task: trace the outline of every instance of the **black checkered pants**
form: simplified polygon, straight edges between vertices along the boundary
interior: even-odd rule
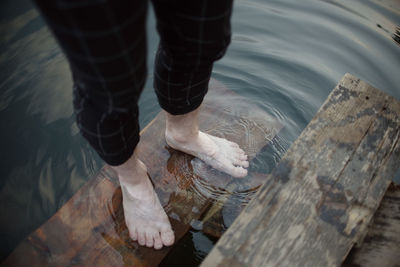
[[[146,39],[145,26],[148,4],[147,0],[36,0],[37,5],[66,55],[71,67],[74,83],[74,106],[78,125],[82,133],[104,161],[111,165],[120,165],[128,159],[139,141],[138,100],[146,79]],[[199,107],[207,91],[213,63],[222,57],[230,41],[230,20],[232,8],[232,0],[152,0],[157,20],[157,27],[160,37],[160,42],[156,57],[154,72],[154,86],[161,108],[174,115],[185,114]]]

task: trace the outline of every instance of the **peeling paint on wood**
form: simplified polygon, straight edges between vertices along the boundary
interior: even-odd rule
[[[353,245],[362,241],[369,223],[398,167],[400,160],[400,102],[347,73],[329,96],[316,115],[285,155],[254,198],[222,237],[201,266],[339,266],[346,257]]]

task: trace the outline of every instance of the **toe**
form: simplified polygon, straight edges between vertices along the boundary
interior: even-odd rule
[[[237,167],[236,169],[237,177],[243,177],[247,176],[248,172],[247,170],[242,167]]]
[[[142,231],[138,231],[138,241],[139,245],[144,246],[146,244],[146,240],[145,233]]]
[[[157,249],[157,250],[162,248],[163,246],[163,245],[160,234],[158,233],[156,233],[153,238],[154,238],[154,248]]]
[[[162,243],[166,246],[171,246],[174,242],[174,235],[173,231],[169,229],[170,230],[162,231],[161,233],[161,237]]]
[[[235,177],[240,178],[247,176],[248,172],[247,170],[242,167],[232,167],[230,171],[231,175]]]
[[[248,168],[249,166],[249,162],[247,161],[241,161],[241,164],[240,165],[245,168]]]
[[[154,244],[153,235],[150,231],[148,231],[145,233],[146,241],[146,246],[149,247],[153,247]]]
[[[234,162],[234,165],[241,167],[240,166],[245,168],[249,167],[249,162],[245,160],[241,160],[241,158],[236,158],[238,159],[234,160],[233,164]]]
[[[135,228],[131,229],[133,230],[129,230],[130,236],[133,241],[137,241],[138,237],[138,236],[137,232]]]
[[[247,161],[248,157],[248,156],[244,154],[240,154],[239,157],[239,159],[243,161]]]

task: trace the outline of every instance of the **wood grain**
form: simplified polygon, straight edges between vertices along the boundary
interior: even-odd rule
[[[354,244],[361,241],[365,235],[366,229],[399,165],[400,159],[400,102],[354,77],[347,74],[329,96],[316,115],[285,155],[253,199],[223,236],[201,265],[206,266],[339,266],[343,261]]]
[[[361,245],[353,248],[342,266],[347,267],[361,266],[366,267],[373,267],[377,266],[382,267],[400,267],[400,185],[391,184],[384,197],[377,211],[374,215],[372,222],[368,227],[368,232],[365,239]]]
[[[81,266],[157,266],[171,249],[165,248],[159,251],[143,247],[139,247],[137,243],[130,240],[124,220],[122,205],[122,196],[118,181],[111,168],[106,166],[101,170],[100,174],[93,178],[76,193],[55,215],[23,241],[3,263],[3,266],[64,266],[68,265]],[[222,188],[233,181],[233,178],[211,169],[197,161],[193,157],[168,147],[164,139],[165,115],[162,111],[141,133],[141,141],[137,148],[139,157],[148,166],[148,172],[159,198],[169,217],[178,240],[189,230],[193,221],[197,220],[217,202],[208,195],[206,190],[199,190],[198,183],[206,184],[210,188]],[[207,132],[237,142],[253,159],[259,150],[268,143],[282,126],[264,112],[241,97],[229,90],[219,82],[212,80],[200,114],[200,127]],[[254,182],[261,184],[260,180],[251,179],[252,173],[241,183],[250,188],[255,187]]]

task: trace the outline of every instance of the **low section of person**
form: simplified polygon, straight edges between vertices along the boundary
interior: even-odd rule
[[[147,0],[36,0],[37,5],[69,61],[74,82],[74,105],[77,122],[82,134],[105,162],[117,172],[122,189],[124,214],[130,237],[141,245],[157,249],[174,244],[174,234],[167,216],[157,197],[147,174],[147,169],[136,153],[135,148],[140,141],[138,117],[138,101],[146,79],[146,39],[145,26],[148,4]],[[160,105],[167,115],[165,136],[167,144],[171,147],[197,157],[214,168],[236,177],[243,177],[247,175],[248,160],[244,152],[237,144],[224,139],[209,135],[199,130],[198,119],[200,106],[208,89],[213,63],[223,56],[229,44],[231,35],[230,20],[232,9],[232,0],[200,0],[196,1],[178,0],[152,0],[156,16],[160,42],[157,53],[154,71],[154,88]]]

